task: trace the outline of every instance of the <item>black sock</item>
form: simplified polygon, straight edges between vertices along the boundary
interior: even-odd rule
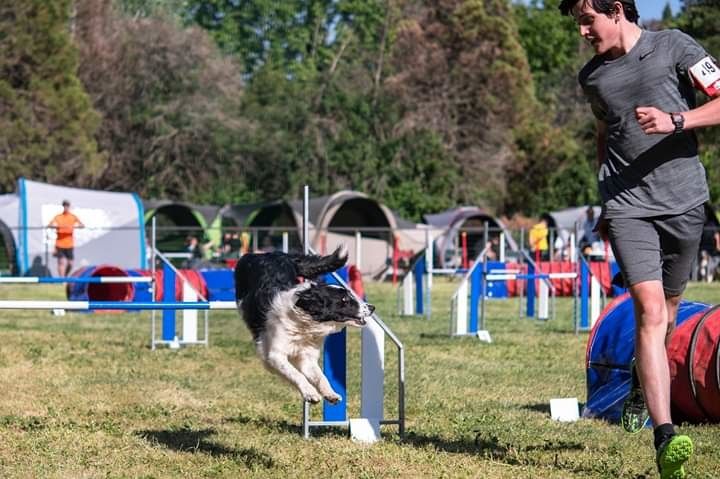
[[[675,429],[673,424],[669,423],[665,423],[655,427],[654,430],[654,444],[656,451],[664,441],[669,438],[676,434]]]

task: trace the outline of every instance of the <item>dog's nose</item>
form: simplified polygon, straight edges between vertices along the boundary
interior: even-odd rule
[[[372,314],[375,310],[375,306],[369,303],[366,303],[367,309],[368,307],[369,314]]]

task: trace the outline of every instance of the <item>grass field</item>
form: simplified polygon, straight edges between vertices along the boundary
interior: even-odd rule
[[[584,354],[587,334],[573,334],[570,299],[559,300],[557,318],[545,323],[519,318],[517,300],[497,300],[489,303],[488,325],[495,343],[488,345],[469,338],[449,339],[449,299],[455,284],[437,280],[434,290],[432,319],[398,317],[396,292],[389,284],[366,284],[368,296],[380,315],[406,345],[406,439],[400,442],[393,425],[383,428],[383,441],[371,446],[350,442],[344,429],[323,429],[310,440],[301,439],[301,404],[298,394],[282,381],[264,370],[255,356],[247,330],[235,312],[212,312],[209,347],[150,350],[150,313],[52,315],[36,311],[0,311],[0,478],[84,478],[107,477],[167,478],[312,477],[355,478],[411,477],[544,478],[656,478],[651,430],[635,436],[624,434],[619,426],[592,419],[560,424],[549,419],[549,399],[559,397],[585,398]],[[720,426],[685,426],[695,441],[697,453],[689,463],[692,478],[720,477]],[[359,407],[359,334],[352,330],[349,337],[349,414],[357,418]],[[37,285],[1,287],[1,299],[64,299],[63,287]],[[396,355],[387,341],[386,417],[396,417]],[[687,297],[712,303],[720,297],[720,286],[691,285]],[[313,419],[321,415],[321,407],[314,406]]]

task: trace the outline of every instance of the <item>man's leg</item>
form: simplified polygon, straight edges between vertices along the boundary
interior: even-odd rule
[[[666,350],[669,345],[671,340],[672,334],[675,328],[678,310],[682,297],[679,295],[673,296],[666,297],[665,303],[668,317],[667,330],[665,340]]]
[[[58,269],[58,275],[62,277],[66,276],[66,267],[67,261],[65,257],[60,253],[59,253],[57,265]]]
[[[73,264],[72,260],[68,259],[66,262],[66,267],[65,271],[64,276],[69,276],[72,270],[72,264]]]
[[[644,281],[631,286],[630,291],[634,303],[636,327],[635,342],[635,355],[637,371],[645,398],[646,405],[652,420],[655,425],[671,423],[670,408],[670,375],[665,344],[668,327],[668,311],[661,281]]]

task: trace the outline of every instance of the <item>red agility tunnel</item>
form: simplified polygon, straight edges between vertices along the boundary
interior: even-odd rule
[[[674,420],[695,423],[720,423],[720,351],[718,347],[720,343],[720,305],[716,305],[702,313],[695,315],[675,330],[668,351],[671,380],[671,403]]]
[[[132,283],[70,283],[67,287],[67,300],[96,301],[131,301],[135,294],[135,285]],[[80,269],[72,273],[72,277],[88,278],[95,277],[126,277],[130,276],[128,271],[118,267],[109,265],[100,265],[96,266],[88,266]]]
[[[672,416],[674,422],[708,423],[720,423],[720,367],[720,306],[712,306],[702,303],[682,300],[678,312],[677,325],[668,348],[668,358],[671,376],[671,394]],[[635,329],[633,305],[629,295],[624,295],[611,302],[602,313],[592,329],[588,342],[586,361],[588,399],[582,416],[603,418],[612,422],[618,422],[623,403],[630,389],[630,363],[634,353],[634,339]]]
[[[179,269],[179,273],[183,275],[195,290],[199,292],[204,298],[208,299],[208,289],[205,279],[199,271],[191,269]],[[163,301],[163,271],[158,269],[155,273],[155,301]],[[183,301],[182,280],[179,275],[176,275],[175,282],[175,301]],[[144,270],[139,272],[145,276],[149,276],[153,273],[148,270]]]

